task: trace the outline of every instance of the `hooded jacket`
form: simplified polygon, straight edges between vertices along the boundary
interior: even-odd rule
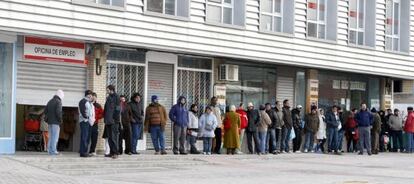
[[[378,133],[382,132],[381,131],[381,118],[379,114],[377,113],[376,112],[373,116],[373,124],[372,131]]]
[[[133,100],[131,96],[131,102],[129,102],[129,106],[132,114],[131,121],[133,123],[143,123],[143,119],[144,115],[142,104],[140,103],[135,102],[134,99]]]
[[[212,113],[209,114],[205,113],[200,117],[199,122],[199,128],[200,132],[199,137],[204,137],[211,138],[215,137],[215,136],[214,132],[218,125],[218,124],[216,116]],[[212,128],[207,128],[207,127],[211,127]],[[208,126],[205,125],[208,124]]]
[[[300,110],[299,110],[295,108],[296,109],[293,109],[291,113],[292,113],[292,123],[294,128],[296,129],[300,129],[302,126],[302,119],[300,115]]]
[[[186,98],[182,96],[180,96],[177,101],[177,105],[176,103],[171,109],[169,113],[169,117],[170,119],[174,124],[175,125],[182,127],[186,127],[188,126],[189,118],[188,111],[185,105],[186,104],[181,104],[181,100]]]
[[[166,111],[164,107],[158,103],[152,103],[146,108],[145,115],[144,130],[147,131],[149,131],[151,126],[161,126],[161,129],[164,130],[167,122],[167,116]]]
[[[57,95],[55,95],[47,104],[44,111],[46,119],[46,122],[49,124],[56,124],[58,125],[62,123],[62,105],[61,98]]]
[[[367,110],[364,111],[362,110],[360,111],[356,114],[356,120],[358,124],[358,127],[367,127],[372,125],[373,121],[373,115]]]

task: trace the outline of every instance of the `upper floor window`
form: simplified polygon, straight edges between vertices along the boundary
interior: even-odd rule
[[[85,3],[93,3],[107,5],[111,6],[124,7],[125,5],[125,0],[73,0],[74,2]]]
[[[386,7],[385,34],[385,49],[392,51],[399,51],[408,52],[409,42],[409,8],[410,4],[409,0],[387,0]]]
[[[375,1],[359,0],[349,0],[349,25],[348,40],[349,44],[370,46],[373,47],[375,46],[375,8],[370,8],[375,6]]]
[[[293,29],[294,5],[294,1],[288,0],[260,0],[260,29],[265,31],[280,32],[290,33],[293,34]]]
[[[150,12],[154,12],[164,14],[175,16],[188,17],[189,17],[189,0],[146,0],[146,10]]]
[[[206,0],[207,2],[206,22],[229,24],[232,25],[244,26],[245,22],[245,0]]]
[[[337,1],[327,0],[307,0],[307,36],[322,39],[332,40],[336,40],[337,26]]]

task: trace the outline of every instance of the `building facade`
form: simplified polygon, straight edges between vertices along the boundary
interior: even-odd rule
[[[118,93],[130,97],[135,91],[143,94],[143,107],[149,104],[151,95],[158,95],[162,104],[167,108],[171,107],[180,95],[186,96],[189,102],[205,106],[213,95],[217,96],[222,107],[243,102],[252,102],[257,106],[263,103],[289,99],[293,105],[304,105],[308,110],[312,103],[326,109],[332,105],[339,105],[348,111],[363,102],[372,107],[384,109],[393,106],[393,80],[414,80],[414,0],[102,0],[1,0],[0,5],[0,93],[0,153],[13,153],[24,145],[24,120],[30,118],[33,113],[41,110],[57,89],[65,91],[63,103],[65,115],[61,135],[62,149],[76,151],[78,147],[77,102],[82,98],[84,90],[90,89],[98,93],[98,102],[105,103],[105,85],[112,84],[116,86]],[[171,145],[171,130],[167,129],[167,145]],[[152,148],[145,141],[141,141],[140,149]]]

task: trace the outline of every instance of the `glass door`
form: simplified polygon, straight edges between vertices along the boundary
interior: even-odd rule
[[[12,91],[13,87],[12,85],[13,79],[12,81],[13,73],[13,44],[9,43],[0,43],[0,118],[0,153],[10,153],[14,152],[14,145],[12,135]]]

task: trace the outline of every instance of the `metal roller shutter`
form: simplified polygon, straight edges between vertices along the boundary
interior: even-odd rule
[[[288,99],[289,100],[291,105],[295,104],[294,101],[295,98],[294,93],[295,76],[295,72],[286,68],[280,67],[282,68],[278,68],[277,73],[278,71],[277,82],[277,89],[276,93],[277,99],[278,101],[282,101],[286,99]]]
[[[83,96],[84,91],[87,87],[87,68],[82,65],[60,65],[53,63],[25,61],[18,61],[17,66],[17,91],[16,98],[18,104],[35,105],[45,105],[53,96],[56,92],[57,88],[63,90],[65,94],[62,104],[68,107],[77,107],[79,101]]]

